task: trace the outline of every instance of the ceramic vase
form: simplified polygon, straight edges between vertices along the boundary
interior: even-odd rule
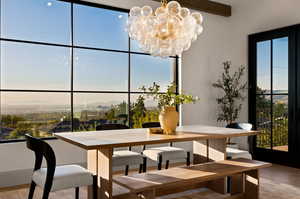
[[[176,128],[178,124],[179,120],[179,114],[176,110],[176,107],[164,107],[160,113],[159,118],[160,123],[162,128],[164,132],[164,134],[171,135],[177,134],[176,133]]]

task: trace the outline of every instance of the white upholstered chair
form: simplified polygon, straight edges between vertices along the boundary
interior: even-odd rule
[[[129,170],[129,166],[139,165],[139,172],[146,172],[147,162],[147,158],[142,154],[137,152],[131,151],[131,147],[129,147],[129,150],[114,150],[112,159],[112,163],[113,167],[121,167],[125,166],[125,175],[128,175]],[[125,125],[119,124],[101,124],[103,125],[98,125],[96,128],[97,131],[106,130],[108,130],[129,129],[129,127]]]
[[[227,158],[230,159],[235,159],[239,158],[252,159],[251,151],[251,147],[249,143],[249,139],[250,141],[249,137],[246,142],[246,143],[241,144],[244,146],[239,146],[235,148],[233,147],[228,147],[226,148]],[[233,123],[226,126],[226,128],[242,129],[250,131],[251,129],[252,131],[252,124],[246,123]],[[244,138],[236,138],[235,141],[241,140],[240,141],[240,142],[244,140],[246,138],[242,137]]]
[[[159,170],[161,170],[163,161],[164,162],[166,162],[165,168],[168,169],[170,160],[171,161],[182,160],[186,160],[186,164],[190,166],[190,152],[185,150],[181,148],[176,147],[175,148],[171,142],[169,146],[153,147],[148,148],[144,146],[143,154],[148,158],[153,161],[157,162],[158,171]],[[147,123],[143,123],[143,128],[149,128],[160,127],[160,123],[158,122],[149,122]]]

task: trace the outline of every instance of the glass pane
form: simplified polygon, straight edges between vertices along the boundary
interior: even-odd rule
[[[103,51],[75,49],[74,58],[75,56],[74,71],[74,90],[103,91],[128,91],[128,54],[124,53],[108,52]]]
[[[271,87],[271,41],[264,41],[262,42],[258,42],[257,45],[257,93],[270,93]]]
[[[133,54],[135,55],[131,55],[131,87],[132,91],[140,91],[141,86],[147,86],[145,87],[151,86],[154,82],[158,83],[161,87],[161,91],[166,91],[167,86],[176,79],[174,79],[174,74],[175,74],[174,70],[176,67],[176,59],[174,58],[170,58],[166,59],[155,57],[144,55],[139,55]]]
[[[142,124],[146,122],[158,122],[159,120],[158,118],[159,114],[158,103],[150,99],[147,99],[143,100],[143,98],[139,97],[141,95],[134,94],[136,95],[131,95],[131,117],[133,128],[142,128]]]
[[[111,49],[118,50],[124,50],[128,51],[128,33],[125,31],[127,23],[128,14],[124,12],[115,11],[106,9],[91,7],[82,5],[74,4],[74,41],[76,45],[83,46]]]
[[[97,125],[107,123],[116,123],[128,125],[128,94],[109,94],[79,93],[75,93],[74,96],[74,129],[77,131],[91,131],[95,130]]]
[[[256,100],[256,119],[257,123],[256,124],[257,128],[260,132],[260,133],[257,137],[257,147],[264,148],[271,148],[271,100],[269,95],[257,95]]]
[[[275,95],[277,96],[273,96],[273,149],[275,150],[288,151],[288,95]]]
[[[130,51],[133,52],[143,52],[144,53],[139,47],[139,45],[137,41],[135,40],[130,40]]]
[[[29,90],[37,89],[46,89],[63,90],[70,89],[70,48],[48,46],[11,42],[7,42],[1,41],[1,89],[31,89]]]
[[[25,40],[38,41],[50,43],[70,44],[71,23],[70,3],[62,2],[55,0],[1,0],[1,37],[13,39]]]
[[[285,38],[274,39],[273,42],[273,93],[288,93],[288,67],[289,63],[288,56],[289,51],[288,46],[289,48],[288,41],[288,37],[283,37]]]
[[[57,132],[71,131],[70,112],[71,107],[70,102],[70,95],[65,93],[35,93],[13,92],[1,92],[1,117],[0,140],[11,139],[15,139],[24,138],[25,133],[29,133],[37,137],[47,137],[52,136],[52,133]]]

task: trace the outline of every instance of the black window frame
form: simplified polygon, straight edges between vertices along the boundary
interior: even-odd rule
[[[132,94],[146,94],[143,92],[131,91],[131,55],[142,55],[151,56],[150,54],[141,52],[131,51],[131,40],[128,35],[128,50],[117,50],[111,49],[82,46],[74,45],[74,4],[83,5],[98,8],[127,13],[129,16],[129,10],[127,9],[110,6],[96,3],[76,0],[55,0],[70,3],[70,9],[71,19],[70,23],[71,27],[71,42],[69,45],[43,42],[26,40],[3,38],[1,34],[1,28],[0,31],[0,44],[2,41],[7,42],[21,43],[37,45],[44,46],[49,46],[62,47],[69,48],[71,52],[70,57],[71,65],[70,63],[71,70],[70,74],[71,74],[70,90],[49,90],[45,89],[45,90],[36,89],[32,90],[28,89],[2,89],[0,84],[0,101],[2,92],[37,93],[47,93],[51,92],[56,93],[63,93],[70,94],[71,116],[71,129],[74,133],[74,127],[73,123],[74,119],[74,104],[73,102],[75,93],[110,94],[127,94],[128,98],[127,105],[129,126],[132,128],[131,113],[132,113],[130,108],[131,104],[131,98]],[[121,53],[128,54],[128,91],[94,91],[74,90],[74,49],[80,49],[110,52],[116,52]],[[179,62],[181,58],[178,56],[169,56],[175,61],[174,74],[174,81],[177,85],[176,94],[179,94],[178,88]],[[26,139],[9,139],[5,140],[0,140],[0,144],[5,143],[24,142]],[[58,139],[52,135],[51,137],[41,138],[47,140]],[[0,105],[0,120],[1,118],[1,107]],[[0,16],[0,28],[1,26],[1,14]],[[1,47],[0,49],[0,61],[1,59]],[[1,8],[1,4],[2,0],[0,0],[0,10]],[[0,63],[0,70],[1,68],[1,61]]]

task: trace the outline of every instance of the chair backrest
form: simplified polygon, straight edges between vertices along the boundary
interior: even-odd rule
[[[47,175],[45,185],[52,187],[52,184],[56,166],[56,159],[55,154],[53,150],[49,144],[42,140],[38,138],[33,137],[30,135],[26,134],[25,136],[26,140],[27,148],[31,150],[35,153],[35,162],[34,171],[35,171],[41,168],[42,162],[44,157],[46,159],[47,167]]]
[[[145,122],[147,123],[143,123],[142,126],[144,128],[151,128],[160,127],[160,123],[158,122]]]
[[[253,125],[249,123],[233,123],[226,126],[226,128],[242,129],[245,130],[249,131],[253,129]],[[253,154],[254,150],[253,146],[254,144],[255,137],[253,136],[249,136],[248,139],[248,149],[251,154]]]
[[[125,129],[129,129],[129,127],[125,125],[121,124],[102,124],[97,126],[96,125],[96,129],[97,131],[106,130],[112,130]]]

